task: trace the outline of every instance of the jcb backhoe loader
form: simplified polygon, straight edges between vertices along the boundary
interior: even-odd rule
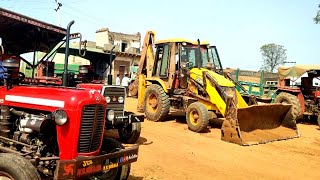
[[[291,105],[275,104],[260,105],[254,104],[249,106],[245,100],[235,88],[235,84],[230,77],[226,75],[222,75],[222,69],[220,60],[215,47],[210,47],[208,43],[195,42],[183,39],[172,39],[159,41],[155,43],[156,53],[153,53],[154,41],[155,33],[148,31],[144,40],[142,55],[138,72],[139,77],[133,85],[138,85],[138,110],[144,111],[148,120],[155,121],[160,121],[165,119],[169,112],[170,108],[184,110],[186,113],[186,118],[189,129],[196,132],[202,132],[206,130],[210,119],[218,117],[225,117],[221,129],[221,139],[226,141],[243,145],[249,145],[299,137],[299,135],[296,124],[291,112]]]

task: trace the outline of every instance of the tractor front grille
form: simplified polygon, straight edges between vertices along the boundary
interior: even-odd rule
[[[90,152],[95,151],[99,148],[102,136],[104,123],[104,106],[100,105],[88,105],[83,107],[81,121],[79,138],[78,145],[78,152],[81,153],[86,153]]]
[[[109,97],[111,102],[107,103],[107,109],[111,109],[115,112],[115,116],[123,116],[124,114],[124,102],[120,103],[119,103],[118,99],[119,97],[123,97],[125,99],[126,94],[125,89],[124,87],[118,86],[105,86],[104,91],[103,93],[104,97]]]

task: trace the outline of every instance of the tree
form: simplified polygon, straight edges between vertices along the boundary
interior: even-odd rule
[[[320,10],[318,10],[316,17],[315,16],[314,20],[316,24],[320,24]],[[320,3],[318,7],[320,8]]]
[[[260,50],[262,54],[263,62],[262,68],[260,69],[265,70],[271,72],[273,72],[275,68],[281,64],[283,64],[287,57],[286,55],[286,51],[287,51],[284,47],[284,46],[272,43],[270,44],[266,44],[262,46],[261,46]]]

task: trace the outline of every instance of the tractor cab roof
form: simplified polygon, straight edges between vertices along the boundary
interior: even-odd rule
[[[173,39],[168,39],[156,41],[155,43],[156,45],[159,44],[176,43],[183,43],[183,42],[195,45],[198,45],[197,41],[193,41],[182,38],[171,38]],[[203,45],[209,45],[210,43],[206,41],[200,41],[200,44]]]
[[[94,63],[97,62],[103,62],[101,61],[107,62],[108,66],[110,63],[109,64],[111,54],[103,51],[104,50],[99,48],[93,47],[88,47],[87,45],[85,52],[85,56],[83,57],[79,55],[79,43],[70,43],[69,50],[70,55],[77,56],[81,57]],[[58,49],[57,52],[58,53],[65,53],[65,45],[64,45]],[[112,57],[112,61],[117,57],[113,54]]]
[[[12,55],[19,55],[30,52],[37,51],[48,52],[52,48],[66,36],[66,29],[50,24],[16,13],[2,8],[0,8],[0,36],[3,48],[4,48],[4,53]]]
[[[278,70],[279,78],[294,77],[299,77],[308,72],[312,72],[317,74],[317,76],[320,76],[320,65],[294,65],[296,66],[288,67],[279,67]]]

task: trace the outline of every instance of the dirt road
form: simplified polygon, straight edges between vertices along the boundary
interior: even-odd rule
[[[186,123],[178,122],[174,119],[166,122],[153,122],[147,121],[143,123],[141,137],[139,141],[140,146],[138,162],[132,164],[132,169],[130,179],[194,179],[198,180],[213,179],[313,179],[320,179],[320,131],[317,126],[299,124],[298,127],[302,137],[294,139],[253,146],[245,147],[225,142],[220,140],[220,130],[217,128],[211,128],[209,133],[200,134],[189,131]],[[134,111],[136,107],[136,99],[127,98],[126,110]]]

